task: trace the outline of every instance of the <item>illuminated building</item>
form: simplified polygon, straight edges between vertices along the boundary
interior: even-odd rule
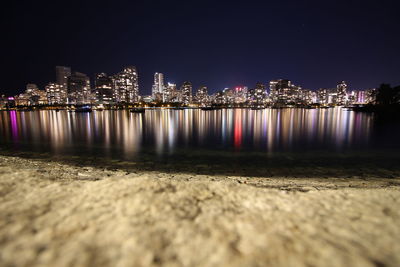
[[[179,102],[180,100],[180,93],[177,91],[176,84],[167,82],[167,86],[164,87],[163,97],[163,101],[168,103],[169,102]]]
[[[25,93],[28,94],[33,94],[39,90],[39,89],[36,84],[28,84],[26,85],[26,89]]]
[[[29,104],[29,96],[23,93],[15,96],[14,97],[16,106],[28,106]]]
[[[280,79],[276,80],[270,81],[270,96],[271,100],[275,103],[282,104],[294,104],[299,101],[300,98],[301,100],[301,87],[292,84],[290,80]]]
[[[366,104],[366,92],[364,91],[358,91],[356,97],[356,103],[359,104]]]
[[[246,87],[237,87],[233,88],[224,88],[223,90],[216,93],[212,95],[210,100],[216,104],[220,104],[229,105],[233,106],[239,104],[244,103],[247,101],[248,95],[248,88]],[[254,92],[251,89],[250,92]]]
[[[85,104],[90,103],[90,80],[88,76],[82,73],[78,72],[73,72],[68,78],[67,90],[68,94],[68,104]]]
[[[247,99],[248,88],[246,86],[242,87],[238,86],[239,87],[235,87],[233,90],[234,99],[233,100],[234,104],[238,104],[245,103]]]
[[[275,97],[274,102],[278,102],[285,103],[289,102],[289,95],[291,95],[291,87],[292,89],[291,81],[282,79],[278,79],[280,80],[271,81],[270,83],[270,87],[272,83],[273,84],[275,85],[275,88],[270,88],[271,92],[271,96],[272,95]]]
[[[346,103],[349,104],[354,104],[356,102],[357,98],[357,92],[353,90],[354,91],[348,92],[346,94],[346,101],[347,99]]]
[[[370,89],[369,89],[365,91],[365,103],[375,103],[376,97],[376,89],[374,88]]]
[[[189,82],[184,82],[182,86],[181,87],[181,102],[185,105],[187,105],[191,103],[192,93],[192,84]]]
[[[365,91],[354,91],[354,90],[352,91],[347,93],[346,100],[347,98],[347,104],[367,104],[367,92]]]
[[[328,92],[328,104],[337,104],[338,101],[337,100],[338,96],[337,98],[337,91],[334,89],[330,89]]]
[[[205,86],[201,86],[197,89],[196,94],[196,102],[201,106],[207,106],[209,103],[208,88]]]
[[[221,92],[223,93],[222,104],[226,104],[230,105],[234,104],[235,99],[234,90],[230,88],[226,88]]]
[[[23,93],[18,95],[14,97],[16,105],[19,106],[27,106],[42,105],[47,104],[47,99],[46,92],[43,90],[39,90],[39,89],[36,84],[27,84],[26,89]]]
[[[60,85],[56,83],[50,83],[45,87],[48,103],[50,105],[55,105],[66,104],[67,102],[67,91],[64,86]]]
[[[254,99],[255,99],[254,94],[255,96],[255,89],[250,89],[249,91],[248,89],[246,101],[248,104],[252,104]]]
[[[298,104],[302,104],[309,105],[315,103],[316,103],[316,93],[311,91],[312,90],[306,90],[304,89],[299,91],[299,96],[296,102]]]
[[[270,81],[269,84],[270,89],[270,93],[269,95],[272,102],[276,102],[278,98],[278,91],[277,86],[279,82],[278,80],[272,80],[274,81]]]
[[[333,89],[329,88],[322,88],[318,90],[317,91],[317,103],[321,104],[322,105],[333,105],[337,103],[337,91],[334,87]]]
[[[43,105],[47,104],[47,98],[46,91],[44,90],[40,90],[37,86],[36,84],[27,84],[25,94],[29,96],[29,101],[28,105]]]
[[[141,100],[146,103],[151,103],[153,100],[152,96],[150,95],[146,96],[143,96]]]
[[[260,107],[264,105],[264,100],[266,96],[266,89],[265,85],[260,83],[261,82],[257,82],[257,83],[254,89],[254,96],[252,104],[258,107]]]
[[[0,108],[5,109],[14,108],[16,105],[15,98],[13,97],[5,97],[3,94],[0,99]]]
[[[211,96],[211,99],[212,103],[219,105],[221,104],[225,104],[224,101],[225,101],[224,98],[224,93],[223,91],[219,91],[215,93]]]
[[[265,85],[261,83],[257,82],[256,86],[252,89],[247,92],[247,97],[246,102],[252,106],[255,107],[264,107],[267,99],[267,94]]]
[[[1,95],[0,98],[0,109],[5,109],[7,106],[7,99],[5,95]]]
[[[345,105],[347,101],[347,85],[344,80],[337,85],[337,105]]]
[[[110,77],[105,73],[100,73],[95,75],[95,87],[94,91],[95,99],[96,103],[103,104],[111,104],[113,101],[113,81],[111,77]]]
[[[328,94],[327,89],[322,88],[317,91],[317,103],[324,105],[328,104]]]
[[[56,66],[56,83],[63,86],[65,87],[63,88],[67,88],[68,78],[70,75],[71,77],[71,69],[70,67],[60,66]]]
[[[126,67],[123,71],[113,76],[113,90],[114,88],[113,97],[115,102],[120,103],[134,103],[139,101],[139,95],[138,76],[136,68],[137,67],[131,66],[130,67]]]
[[[166,102],[164,95],[164,75],[161,73],[156,72],[154,75],[154,82],[152,88],[152,96],[154,100],[158,100],[161,98],[163,102]]]
[[[34,105],[44,105],[48,104],[47,95],[45,90],[38,90],[36,95],[35,93],[31,98],[33,100],[31,100]]]

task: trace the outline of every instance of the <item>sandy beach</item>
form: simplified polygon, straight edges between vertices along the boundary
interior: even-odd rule
[[[400,178],[393,175],[387,178],[370,176],[350,177],[295,177],[230,175],[175,171],[154,171],[141,168],[130,171],[114,168],[68,164],[64,162],[7,156],[0,156],[0,266],[225,266],[400,266],[400,260]]]

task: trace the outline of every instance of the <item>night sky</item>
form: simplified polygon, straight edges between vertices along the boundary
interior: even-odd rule
[[[42,89],[47,82],[55,81],[55,65],[71,66],[73,70],[88,74],[93,79],[95,73],[102,72],[113,74],[120,71],[124,66],[133,65],[138,68],[141,94],[149,94],[154,72],[163,72],[167,80],[179,84],[186,80],[191,81],[195,88],[203,84],[208,86],[212,92],[228,87],[243,85],[251,87],[258,81],[265,83],[272,79],[287,78],[300,85],[313,90],[323,87],[334,87],[339,80],[346,80],[351,89],[363,89],[375,87],[383,82],[400,85],[400,8],[396,1],[242,1],[154,1],[145,0],[141,1],[12,1],[11,6],[1,8],[2,37],[0,42],[1,60],[1,73],[0,94],[12,95],[23,91],[27,83],[37,83]]]

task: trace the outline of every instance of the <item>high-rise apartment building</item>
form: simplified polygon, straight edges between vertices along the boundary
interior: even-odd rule
[[[163,96],[163,102],[178,102],[178,94],[176,86],[176,84],[168,82],[164,89]]]
[[[328,104],[328,89],[322,88],[321,88],[317,90],[317,103],[322,104],[320,105],[324,105]]]
[[[135,66],[130,66],[123,69],[123,71],[113,76],[113,91],[114,89],[113,95],[114,101],[118,103],[134,103],[139,101],[139,95],[138,74]]]
[[[208,103],[209,102],[208,89],[206,86],[201,86],[197,89],[196,96],[196,102],[198,102],[198,104],[202,106],[206,106]]]
[[[57,84],[62,85],[66,88],[68,81],[68,77],[71,76],[71,69],[70,67],[60,66],[56,66],[56,82]]]
[[[68,104],[85,104],[90,103],[90,81],[89,77],[85,74],[78,72],[73,72],[68,78],[67,86],[68,98]]]
[[[191,103],[192,95],[192,85],[191,83],[186,81],[186,83],[185,81],[181,87],[182,101],[182,103],[185,105],[187,105]]]
[[[347,100],[347,85],[345,81],[341,81],[337,86],[337,105],[345,105]]]
[[[94,94],[96,103],[103,104],[111,104],[113,101],[113,82],[112,78],[107,75],[106,73],[100,73],[95,75],[95,87],[93,92]]]
[[[259,82],[257,82],[257,83],[254,90],[254,96],[253,103],[258,107],[260,107],[264,105],[264,101],[266,94],[266,90],[265,85]]]
[[[152,88],[152,96],[154,100],[157,100],[158,98],[162,98],[164,103],[165,101],[165,99],[163,95],[164,91],[164,75],[161,73],[156,72],[154,75],[154,82]]]

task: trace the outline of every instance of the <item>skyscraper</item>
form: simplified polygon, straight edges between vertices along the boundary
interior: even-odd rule
[[[192,85],[191,83],[186,81],[186,83],[185,81],[181,87],[182,101],[182,102],[185,106],[186,105],[190,104],[192,96]]]
[[[154,75],[154,82],[152,88],[152,96],[155,100],[161,96],[164,102],[165,102],[165,97],[163,96],[164,90],[164,75],[161,73],[156,72]]]
[[[265,85],[259,82],[257,82],[254,92],[254,103],[257,107],[261,107],[264,105],[264,101],[266,93],[266,90]]]
[[[323,105],[328,104],[328,90],[323,88],[321,88],[317,90],[317,103],[321,104]]]
[[[94,92],[96,103],[103,104],[108,104],[112,103],[113,97],[113,81],[111,77],[110,77],[105,73],[100,73],[95,75],[95,87]]]
[[[71,76],[71,69],[70,67],[60,66],[56,66],[56,80],[57,84],[62,85],[66,88],[68,81],[68,77]]]
[[[89,77],[85,74],[78,72],[73,72],[68,78],[67,88],[68,96],[68,104],[86,104],[90,102],[90,81]]]
[[[347,85],[345,81],[341,81],[337,86],[337,105],[345,105],[347,100],[347,96],[346,98],[347,92]]]
[[[276,102],[278,97],[278,90],[277,86],[279,82],[278,80],[272,80],[274,81],[270,81],[269,85],[270,89],[269,87],[270,91],[269,93],[270,99],[274,102]]]
[[[163,102],[177,102],[178,100],[178,93],[176,88],[176,84],[168,82],[164,89],[163,96]]]
[[[113,87],[114,92],[113,94],[114,100],[118,103],[136,103],[139,99],[139,95],[138,74],[135,66],[131,66],[127,67],[121,72],[113,76]]]
[[[208,103],[208,90],[206,86],[201,86],[197,89],[196,96],[196,101],[202,106],[206,106]]]

